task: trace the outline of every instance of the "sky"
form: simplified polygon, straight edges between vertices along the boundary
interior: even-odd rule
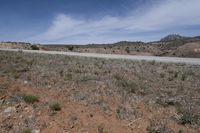
[[[60,44],[80,44],[103,43],[111,43],[121,41],[152,41],[157,40],[169,34],[178,34],[186,36],[196,36],[200,35],[200,0],[0,0],[0,41],[19,41],[35,43]]]

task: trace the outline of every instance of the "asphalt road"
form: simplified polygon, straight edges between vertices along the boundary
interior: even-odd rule
[[[23,52],[28,53],[33,53],[48,54],[61,55],[74,56],[87,57],[96,58],[113,59],[118,59],[133,60],[142,61],[140,60],[151,61],[161,62],[170,63],[180,63],[196,65],[200,65],[200,58],[188,58],[170,57],[164,57],[150,56],[146,56],[128,55],[124,55],[106,54],[89,53],[85,53],[69,52],[51,51],[46,51],[28,50],[22,50]],[[20,50],[16,49],[1,49],[0,47],[0,51],[12,51],[17,52]]]

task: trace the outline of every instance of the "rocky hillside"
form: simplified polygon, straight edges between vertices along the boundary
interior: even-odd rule
[[[99,44],[81,45],[47,45],[45,46],[47,50],[67,51],[80,52],[98,53],[111,54],[117,54],[136,55],[145,55],[162,56],[166,56],[185,57],[189,57],[200,58],[200,56],[197,50],[195,53],[194,49],[198,49],[200,48],[199,41],[200,43],[200,37],[185,37],[178,35],[168,35],[160,40],[160,41],[146,43],[142,42],[132,42],[122,41],[117,43],[111,44]],[[185,49],[184,45],[185,45],[190,48],[189,52]],[[194,45],[190,45],[194,43],[197,43]],[[183,53],[186,52],[188,53]]]
[[[187,39],[188,37],[181,36],[177,34],[172,34],[170,35],[169,35],[161,39],[160,41],[165,42],[177,40],[183,39]]]
[[[181,46],[177,48],[177,50],[173,53],[175,56],[188,57],[196,57],[196,58],[200,57],[200,42],[196,42],[192,43],[188,43]]]

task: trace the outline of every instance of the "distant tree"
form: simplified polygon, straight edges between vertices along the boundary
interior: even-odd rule
[[[32,50],[40,50],[40,48],[36,45],[31,45]]]
[[[128,47],[126,47],[125,50],[127,53],[130,53],[130,48]]]
[[[73,51],[74,47],[75,46],[70,46],[69,45],[68,50]]]

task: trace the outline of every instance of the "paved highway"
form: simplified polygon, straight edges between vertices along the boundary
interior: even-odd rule
[[[52,51],[45,51],[39,50],[41,51],[33,50],[20,50],[22,51],[26,53],[31,53],[48,54],[60,55],[73,56],[87,57],[96,58],[113,59],[118,59],[133,60],[142,61],[140,60],[151,61],[161,62],[172,63],[183,63],[187,64],[200,65],[200,58],[188,58],[170,57],[163,57],[151,56],[147,56],[129,55],[123,55],[107,54],[89,53],[84,53],[70,52]],[[0,48],[0,51],[9,51],[18,52],[19,50],[17,49],[4,49]]]

